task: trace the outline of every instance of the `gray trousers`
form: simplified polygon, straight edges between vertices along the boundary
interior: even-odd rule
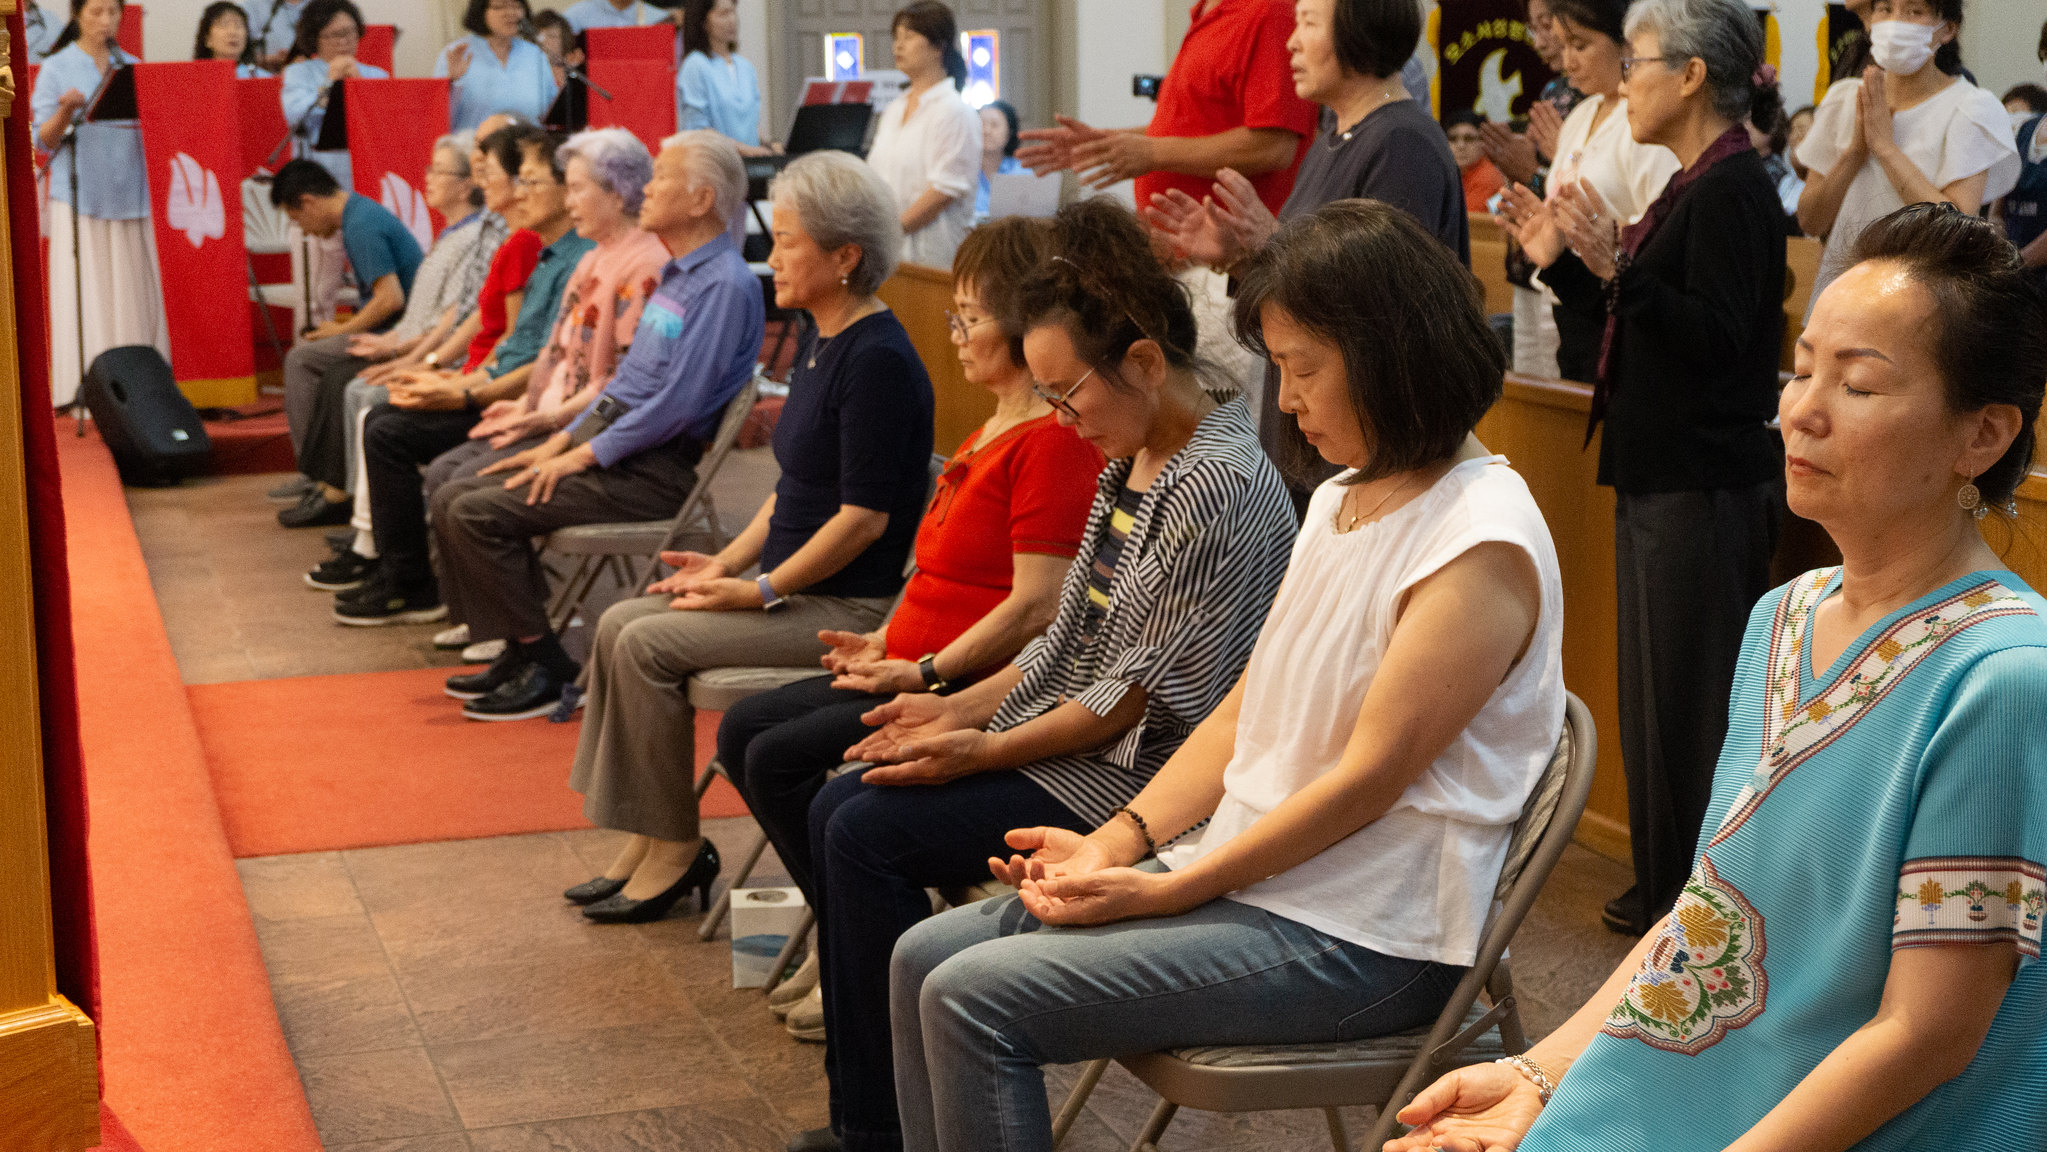
[[[345,489],[352,493],[358,493],[362,487],[360,480],[363,471],[362,448],[362,425],[367,412],[376,405],[388,402],[388,390],[385,386],[369,383],[358,377],[347,382],[343,394],[346,480]],[[367,499],[365,495],[361,504],[363,515],[367,518]]]
[[[778,611],[680,611],[669,608],[671,596],[644,596],[615,603],[598,622],[584,678],[588,699],[569,785],[585,796],[584,815],[597,825],[671,841],[688,841],[698,836],[698,809],[694,788],[695,712],[685,692],[689,675],[706,669],[731,666],[816,667],[825,649],[816,634],[826,629],[866,632],[878,626],[889,607],[889,599],[794,595]]]
[[[300,341],[287,352],[283,366],[285,407],[291,441],[301,474],[336,487],[344,487],[347,481],[347,455],[345,449],[348,422],[343,413],[343,393],[348,383],[370,362],[348,354],[349,335],[337,335],[314,341]]]
[[[1732,678],[1750,611],[1769,587],[1770,562],[1781,520],[1779,483],[1771,481],[1748,488],[1644,494],[1616,493],[1620,746],[1627,785],[1630,830],[1637,888],[1651,924],[1667,913],[1687,879],[1726,731]]]
[[[470,476],[446,481],[431,497],[429,509],[439,587],[453,623],[468,623],[472,642],[537,636],[551,631],[546,613],[549,590],[534,541],[557,529],[583,524],[664,520],[674,517],[695,483],[701,445],[685,436],[603,468],[594,468],[562,479],[548,502],[528,506],[529,488],[505,489],[506,475]]]

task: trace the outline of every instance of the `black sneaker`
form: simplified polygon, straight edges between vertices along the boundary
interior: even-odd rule
[[[344,549],[304,575],[305,584],[316,590],[338,593],[360,588],[377,569],[378,561],[374,558],[364,557],[350,549]]]
[[[523,663],[515,674],[482,697],[470,701],[461,709],[465,718],[480,721],[509,721],[530,719],[548,715],[556,708],[569,681],[558,678],[543,662],[528,660]]]
[[[444,690],[448,696],[458,700],[471,701],[482,698],[518,674],[525,664],[532,663],[531,659],[518,645],[508,643],[502,653],[482,671],[451,676],[446,682]]]
[[[346,524],[352,519],[353,505],[351,500],[329,501],[316,489],[310,489],[294,506],[278,511],[277,518],[281,526],[288,528],[325,527]]]
[[[338,595],[333,613],[336,620],[345,625],[363,627],[436,622],[446,617],[447,611],[432,581],[404,586],[380,566],[378,571],[354,592]]]

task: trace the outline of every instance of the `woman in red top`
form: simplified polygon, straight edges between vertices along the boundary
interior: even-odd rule
[[[1080,541],[1104,460],[1099,451],[1059,425],[1048,405],[1034,395],[1008,293],[1043,261],[1043,222],[1006,217],[971,232],[956,253],[953,338],[966,378],[995,394],[997,411],[963,443],[942,474],[916,540],[916,568],[892,617],[871,634],[823,632],[823,666],[832,673],[747,699],[725,713],[718,735],[719,757],[798,885],[808,890],[810,879],[807,815],[809,803],[847,748],[871,732],[860,717],[899,692],[948,691],[1004,666],[1054,619],[1060,589]]]

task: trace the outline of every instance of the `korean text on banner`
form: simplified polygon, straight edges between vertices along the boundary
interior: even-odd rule
[[[632,28],[590,29],[587,71],[593,84],[611,94],[609,101],[594,89],[589,96],[589,128],[625,126],[651,150],[658,152],[661,141],[676,131],[674,25],[664,23]]]
[[[426,251],[446,221],[428,207],[423,194],[434,142],[449,131],[449,82],[445,79],[346,79],[344,97],[355,191],[382,204],[403,222]]]
[[[1506,122],[1523,116],[1553,75],[1536,52],[1526,26],[1524,5],[1516,0],[1443,0],[1431,18],[1438,61],[1435,90],[1438,114],[1445,117],[1460,111],[1478,110],[1490,120]]]
[[[198,61],[134,65],[134,77],[174,376],[180,382],[241,380],[253,374],[240,181],[243,163],[240,134],[235,125],[237,93],[232,61]]]

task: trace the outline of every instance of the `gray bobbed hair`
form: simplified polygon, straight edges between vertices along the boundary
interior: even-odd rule
[[[572,136],[560,149],[560,162],[564,170],[570,160],[581,159],[599,184],[622,199],[626,214],[637,217],[642,206],[645,186],[652,177],[652,157],[644,145],[628,129],[612,127],[582,131]]]
[[[1759,20],[1745,0],[1637,0],[1627,11],[1623,32],[1631,39],[1640,30],[1656,31],[1662,55],[1676,60],[1670,67],[1682,68],[1685,60],[1696,57],[1704,63],[1707,73],[1706,87],[1716,113],[1739,123],[1749,115],[1755,92],[1754,74],[1764,61],[1765,43]]]
[[[893,191],[866,162],[846,152],[824,151],[806,154],[791,162],[774,181],[770,191],[775,204],[793,208],[804,231],[821,247],[829,251],[851,243],[861,250],[861,259],[846,281],[848,290],[858,296],[871,295],[891,276],[899,260],[903,238],[899,208]]]

